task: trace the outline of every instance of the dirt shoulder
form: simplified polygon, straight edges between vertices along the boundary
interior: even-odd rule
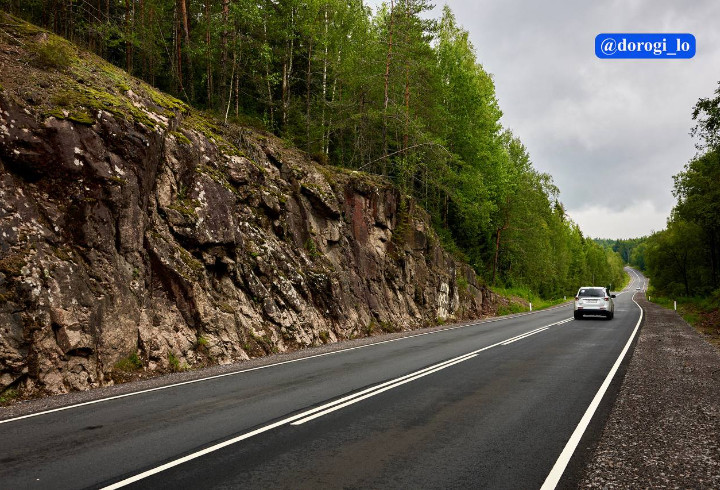
[[[720,488],[720,350],[705,340],[675,312],[648,302],[644,296],[635,297],[645,311],[645,320],[619,393],[597,446],[589,461],[580,484],[581,488]]]

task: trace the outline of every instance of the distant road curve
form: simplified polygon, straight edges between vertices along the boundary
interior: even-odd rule
[[[397,487],[552,488],[556,486],[624,357],[641,322],[642,311],[632,299],[636,287],[644,287],[644,277],[632,270],[633,281],[617,298],[615,319],[609,321],[599,318],[572,320],[572,307],[567,305],[530,314],[490,320],[342,350],[124,396],[0,421],[0,480],[2,488],[119,488],[125,486],[148,488],[260,488]]]

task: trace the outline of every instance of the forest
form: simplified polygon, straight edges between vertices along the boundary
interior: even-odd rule
[[[523,288],[547,299],[573,295],[579,285],[623,283],[623,263],[630,258],[583,236],[577,225],[567,216],[552,177],[533,168],[529,151],[510,129],[503,127],[492,75],[479,64],[468,33],[446,6],[438,19],[428,16],[433,6],[426,0],[391,0],[376,11],[356,0],[0,0],[1,9],[51,30],[92,51],[134,75],[230,124],[239,124],[273,132],[311,155],[317,162],[381,175],[391,180],[407,197],[417,199],[433,218],[433,224],[446,249],[471,264],[488,285],[507,288]],[[668,231],[667,239],[692,227],[709,226],[694,200],[694,170],[717,162],[717,151],[695,162],[676,185],[681,199],[676,212],[681,228]],[[703,284],[717,284],[716,254],[711,275],[702,277]],[[711,231],[717,253],[717,223]],[[698,234],[698,247],[708,245]]]

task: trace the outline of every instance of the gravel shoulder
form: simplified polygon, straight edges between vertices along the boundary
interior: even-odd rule
[[[676,313],[649,302],[639,294],[636,299],[645,312],[645,320],[619,392],[599,441],[587,464],[579,486],[585,488],[720,488],[720,350],[709,343]]]

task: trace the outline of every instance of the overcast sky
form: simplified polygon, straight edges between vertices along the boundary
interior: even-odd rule
[[[679,173],[696,151],[689,133],[692,126],[691,111],[698,98],[712,96],[720,76],[720,1],[634,0],[600,1],[561,0],[530,1],[510,0],[436,0],[435,16],[439,17],[442,6],[447,3],[470,35],[480,64],[493,75],[500,106],[504,114],[502,121],[526,145],[536,169],[552,175],[561,192],[561,198],[572,218],[587,236],[607,238],[639,237],[664,228],[667,217],[674,204],[672,175]],[[697,39],[697,52],[694,59],[600,60],[594,54],[594,40],[597,34],[610,32],[692,33]],[[374,6],[383,2],[372,0],[365,3]]]

